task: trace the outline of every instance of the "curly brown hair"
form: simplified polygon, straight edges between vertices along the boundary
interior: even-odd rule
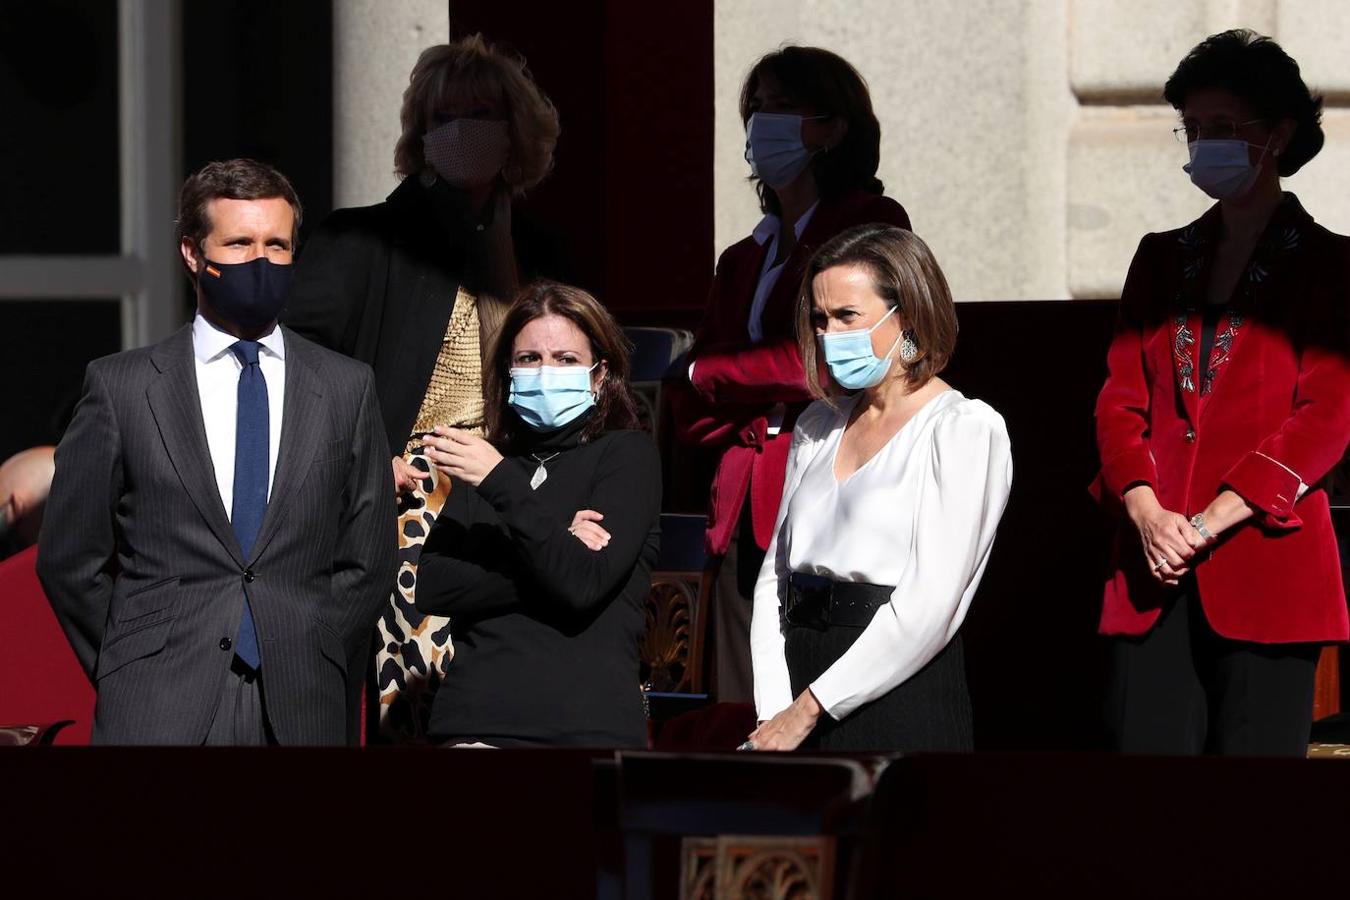
[[[560,131],[557,109],[535,84],[523,57],[490,44],[478,33],[453,42],[429,47],[421,53],[412,71],[403,97],[400,117],[402,132],[394,150],[395,172],[401,177],[416,175],[429,168],[424,157],[423,138],[437,111],[437,106],[447,98],[457,95],[479,101],[492,101],[505,112],[511,148],[501,176],[517,195],[539,183],[553,167],[553,154]]]

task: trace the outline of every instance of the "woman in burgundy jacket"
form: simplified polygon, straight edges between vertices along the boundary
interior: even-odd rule
[[[1213,35],[1184,58],[1163,93],[1182,116],[1178,137],[1189,144],[1191,181],[1220,202],[1185,228],[1145,236],[1129,269],[1106,382],[1097,404],[1097,432],[1103,467],[1097,487],[1105,501],[1123,506],[1126,518],[1106,589],[1100,629],[1115,638],[1111,719],[1122,750],[1130,752],[1302,755],[1306,752],[1319,645],[1347,639],[1347,608],[1326,491],[1318,484],[1344,454],[1350,433],[1350,278],[1350,240],[1323,229],[1279,183],[1320,151],[1320,98],[1311,95],[1293,62],[1275,42],[1242,30]]]
[[[765,216],[751,235],[728,248],[718,261],[706,314],[690,356],[689,381],[672,391],[677,428],[683,441],[721,451],[711,495],[707,537],[708,552],[721,562],[713,607],[717,697],[724,701],[751,702],[753,690],[748,638],[754,586],[775,523],[795,416],[811,401],[795,337],[794,312],[805,263],[815,248],[851,226],[875,222],[911,228],[905,209],[884,195],[878,177],[880,130],[864,80],[845,59],[820,48],[788,46],[764,56],[749,72],[741,92],[740,111],[747,130],[746,155]]]

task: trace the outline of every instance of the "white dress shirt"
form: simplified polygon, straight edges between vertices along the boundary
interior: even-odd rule
[[[1009,440],[1002,417],[986,404],[949,389],[928,401],[894,437],[841,484],[834,476],[835,455],[856,397],[838,400],[837,410],[818,400],[796,422],[778,522],[755,588],[751,638],[755,696],[759,719],[769,719],[793,702],[779,610],[790,572],[812,573],[836,580],[895,586],[888,604],[881,607],[854,644],[810,686],[826,713],[839,720],[906,681],[937,655],[957,633],[981,578],[1010,491],[1012,472]]]
[[[762,320],[765,306],[787,262],[787,257],[775,264],[783,225],[780,216],[768,214],[761,220],[752,233],[753,239],[762,246],[768,245],[766,255],[756,287],[747,324],[749,338],[752,343],[759,343],[763,338]],[[800,216],[793,227],[795,239],[799,240],[818,206],[818,200]]]
[[[195,367],[199,396],[208,444],[217,484],[227,517],[232,517],[233,483],[237,421],[238,385],[242,365],[230,348],[239,338],[217,328],[198,313],[192,324]],[[270,333],[260,339],[259,364],[267,385],[269,414],[268,491],[270,495],[280,444],[285,383],[285,347],[281,327],[274,327]]]

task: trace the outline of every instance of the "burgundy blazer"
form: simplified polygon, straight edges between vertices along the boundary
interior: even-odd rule
[[[1102,468],[1096,488],[1100,498],[1114,505],[1125,488],[1139,481],[1151,484],[1163,506],[1188,517],[1203,510],[1222,489],[1232,489],[1256,509],[1255,517],[1223,534],[1194,568],[1200,600],[1212,629],[1228,638],[1267,643],[1343,641],[1348,637],[1347,608],[1327,494],[1317,484],[1344,455],[1350,432],[1350,240],[1316,224],[1291,194],[1270,221],[1235,292],[1228,316],[1220,321],[1210,359],[1198,359],[1204,291],[1221,224],[1218,205],[1186,228],[1144,237],[1132,263],[1122,297],[1119,325],[1108,355],[1109,374],[1095,407]],[[1133,529],[1123,523],[1105,593],[1099,630],[1108,634],[1141,635],[1154,626],[1167,593],[1152,577]],[[1312,486],[1299,498],[1299,482]]]
[[[831,199],[822,199],[789,257],[766,303],[762,316],[763,340],[750,343],[747,322],[768,248],[747,237],[728,248],[718,262],[704,319],[688,358],[695,364],[693,383],[676,384],[670,393],[678,436],[687,443],[723,449],[710,497],[707,538],[708,551],[716,556],[725,553],[748,493],[756,543],[767,549],[784,485],[787,454],[796,417],[810,400],[795,334],[795,305],[806,262],[817,247],[847,228],[868,223],[884,223],[910,229],[910,220],[901,205],[887,197],[856,191]],[[778,402],[788,407],[780,434],[767,434],[768,416]]]

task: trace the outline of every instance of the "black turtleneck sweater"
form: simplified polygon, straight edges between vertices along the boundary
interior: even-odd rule
[[[646,745],[646,726],[641,704],[637,642],[645,623],[644,605],[659,547],[660,467],[658,452],[647,434],[636,431],[606,432],[584,444],[578,442],[590,412],[559,431],[539,436],[518,455],[508,456],[476,488],[457,481],[419,559],[416,605],[421,612],[450,616],[456,653],[433,704],[429,733],[439,741],[482,742],[497,746],[556,745],[638,747]],[[603,550],[591,551],[567,530],[577,510],[598,510],[612,539]],[[543,458],[548,477],[536,490],[529,483],[538,465]]]

